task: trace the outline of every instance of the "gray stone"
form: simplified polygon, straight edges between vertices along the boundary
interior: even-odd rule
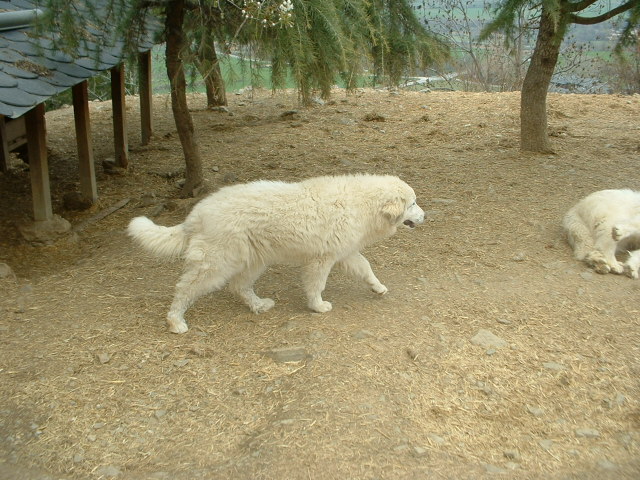
[[[0,279],[3,279],[11,277],[15,280],[16,278],[15,274],[11,268],[10,266],[5,263],[0,263]]]
[[[516,262],[524,262],[527,258],[525,253],[523,252],[517,252],[512,258],[513,261]]]
[[[446,440],[442,437],[436,434],[431,433],[427,435],[427,438],[434,444],[440,446],[445,444]]]
[[[529,413],[536,417],[540,417],[544,415],[544,410],[541,408],[535,406],[527,405],[526,408]]]
[[[577,437],[588,438],[598,438],[600,437],[600,433],[598,430],[590,428],[580,428],[575,430],[575,433]]]
[[[472,344],[480,346],[484,348],[499,347],[504,347],[508,345],[506,341],[487,330],[480,329],[476,335],[470,339]]]
[[[543,440],[541,440],[538,442],[541,447],[545,450],[550,450],[553,445],[553,440],[547,439]]]
[[[353,334],[353,338],[358,339],[375,338],[375,335],[370,331],[364,329],[358,331]]]
[[[63,205],[65,210],[81,211],[89,208],[93,205],[93,201],[89,198],[87,198],[79,192],[73,191],[67,192],[63,195]]]
[[[419,457],[422,457],[426,455],[427,454],[427,450],[425,448],[418,446],[414,446],[413,449],[415,455]]]
[[[99,353],[98,355],[97,353],[97,358],[101,364],[105,364],[109,362],[111,359],[111,355],[108,353]]]
[[[293,363],[300,362],[309,358],[309,356],[304,347],[291,347],[275,348],[265,352],[265,355],[273,360],[278,363]]]
[[[23,224],[18,227],[21,234],[26,241],[36,244],[51,244],[63,237],[69,235],[71,231],[71,225],[66,219],[54,214],[50,220],[39,221]]]
[[[503,453],[504,457],[510,460],[520,461],[521,457],[520,453],[516,450],[505,450]]]
[[[96,475],[108,478],[112,478],[120,476],[122,472],[120,468],[112,465],[103,466],[96,469]]]
[[[588,281],[589,281],[593,280],[594,276],[591,272],[583,272],[579,274],[582,279]]]
[[[487,472],[487,473],[494,474],[504,474],[508,471],[500,467],[490,464],[484,464],[484,467]]]
[[[560,371],[566,369],[566,366],[563,365],[555,362],[544,362],[543,365],[546,368],[552,370]]]
[[[608,460],[604,459],[599,461],[598,460],[597,464],[600,469],[609,471],[613,471],[618,469],[618,466],[614,463]]]

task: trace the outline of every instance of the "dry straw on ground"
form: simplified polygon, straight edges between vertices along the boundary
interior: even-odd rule
[[[181,222],[194,201],[180,199],[176,184],[184,167],[167,97],[155,98],[155,137],[149,146],[140,148],[136,102],[129,98],[133,171],[126,175],[106,175],[98,165],[110,155],[110,105],[102,102],[90,105],[98,168],[100,203],[87,212],[63,211],[62,196],[77,180],[71,108],[47,114],[54,210],[77,225],[129,197],[130,203],[82,229],[74,239],[47,247],[31,247],[21,242],[14,224],[29,217],[28,171],[18,162],[0,178],[0,258],[17,276],[0,279],[0,325],[2,348],[0,359],[0,478],[38,478],[38,472],[49,472],[52,478],[190,479],[237,478],[635,478],[639,477],[639,282],[615,275],[599,276],[573,260],[559,230],[561,215],[581,197],[599,188],[640,188],[640,96],[550,95],[550,126],[557,155],[528,155],[518,151],[518,94],[365,91],[351,96],[337,91],[333,102],[300,109],[293,94],[233,96],[229,113],[206,110],[203,96],[190,97],[207,179],[213,187],[261,178],[294,180],[320,174],[366,172],[398,174],[414,187],[429,219],[417,231],[405,231],[366,252],[377,274],[391,291],[381,299],[338,273],[331,275],[325,296],[334,303],[334,311],[323,315],[307,312],[295,272],[283,267],[270,270],[256,288],[278,302],[272,311],[256,317],[225,291],[203,299],[187,314],[192,330],[181,336],[168,334],[163,321],[181,265],[147,258],[123,234],[130,217],[146,213],[165,225]],[[506,342],[505,346],[477,345],[470,341],[483,328]],[[272,353],[284,349],[304,359],[287,363]],[[372,112],[385,121],[366,121]]]

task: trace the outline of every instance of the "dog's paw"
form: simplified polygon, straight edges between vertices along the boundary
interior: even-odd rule
[[[371,287],[372,291],[380,295],[383,295],[387,293],[388,291],[387,287],[386,286],[382,284],[378,284]]]
[[[610,269],[612,273],[619,274],[623,274],[625,270],[625,267],[623,263],[616,261],[610,265]]]
[[[636,279],[636,280],[640,278],[640,273],[638,267],[627,264],[625,264],[624,267],[624,274],[630,278],[632,279]]]
[[[184,333],[188,331],[188,327],[186,322],[183,320],[181,321],[168,321],[169,331],[173,333],[180,334]]]
[[[330,302],[326,301],[323,301],[309,305],[309,308],[314,311],[320,313],[324,313],[328,312],[332,310],[332,305]]]
[[[585,262],[591,267],[599,274],[606,274],[610,273],[612,269],[611,267],[602,253],[596,250],[595,250],[586,255]]]
[[[275,301],[269,298],[262,298],[255,302],[254,304],[250,305],[250,308],[253,313],[258,314],[266,312],[275,306]]]

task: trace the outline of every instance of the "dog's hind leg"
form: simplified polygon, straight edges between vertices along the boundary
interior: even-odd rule
[[[574,257],[578,260],[585,260],[588,255],[594,250],[594,244],[592,232],[585,224],[582,219],[572,212],[568,213],[563,220],[563,226],[566,232],[568,242],[572,248],[574,253]]]
[[[623,264],[616,259],[615,254],[617,247],[617,241],[613,239],[611,226],[610,228],[600,227],[596,233],[595,250],[597,253],[601,253],[601,256],[593,253],[590,253],[586,260],[589,262],[591,260],[592,264],[598,273],[604,273],[599,270],[600,266],[605,270],[604,266],[606,264],[612,273],[621,274],[624,270]],[[603,264],[602,259],[604,259],[604,265]],[[592,260],[597,259],[596,262]]]
[[[327,278],[334,264],[334,260],[320,259],[311,263],[304,265],[302,269],[302,281],[306,294],[309,308],[315,312],[324,313],[330,311],[332,307],[331,303],[323,300],[321,295],[325,288]]]
[[[389,290],[379,281],[372,270],[369,262],[361,253],[357,252],[340,261],[340,266],[348,273],[368,284],[374,292],[383,295]]]
[[[257,314],[266,312],[274,306],[275,302],[269,298],[261,298],[256,295],[253,288],[254,283],[264,270],[264,267],[258,268],[250,268],[239,273],[231,279],[229,286],[230,290],[241,298],[249,307],[252,312]]]
[[[229,278],[234,272],[224,268],[227,265],[219,265],[213,266],[208,263],[198,262],[188,262],[185,268],[185,271],[176,286],[173,301],[167,316],[167,320],[170,331],[174,333],[184,333],[189,329],[183,315],[196,300],[202,296],[222,288],[228,282]]]

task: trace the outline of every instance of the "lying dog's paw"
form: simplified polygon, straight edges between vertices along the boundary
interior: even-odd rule
[[[636,279],[636,280],[640,278],[640,273],[637,267],[636,266],[632,266],[628,264],[624,264],[624,274],[632,279]]]
[[[380,284],[378,285],[372,286],[372,291],[380,295],[383,295],[387,293],[388,291],[387,287],[382,284]]]
[[[611,267],[601,252],[595,250],[586,255],[585,262],[591,267],[599,274],[606,274],[610,273],[612,269]]]
[[[612,273],[619,274],[623,274],[625,270],[625,267],[623,263],[617,261],[610,265],[610,269]]]

